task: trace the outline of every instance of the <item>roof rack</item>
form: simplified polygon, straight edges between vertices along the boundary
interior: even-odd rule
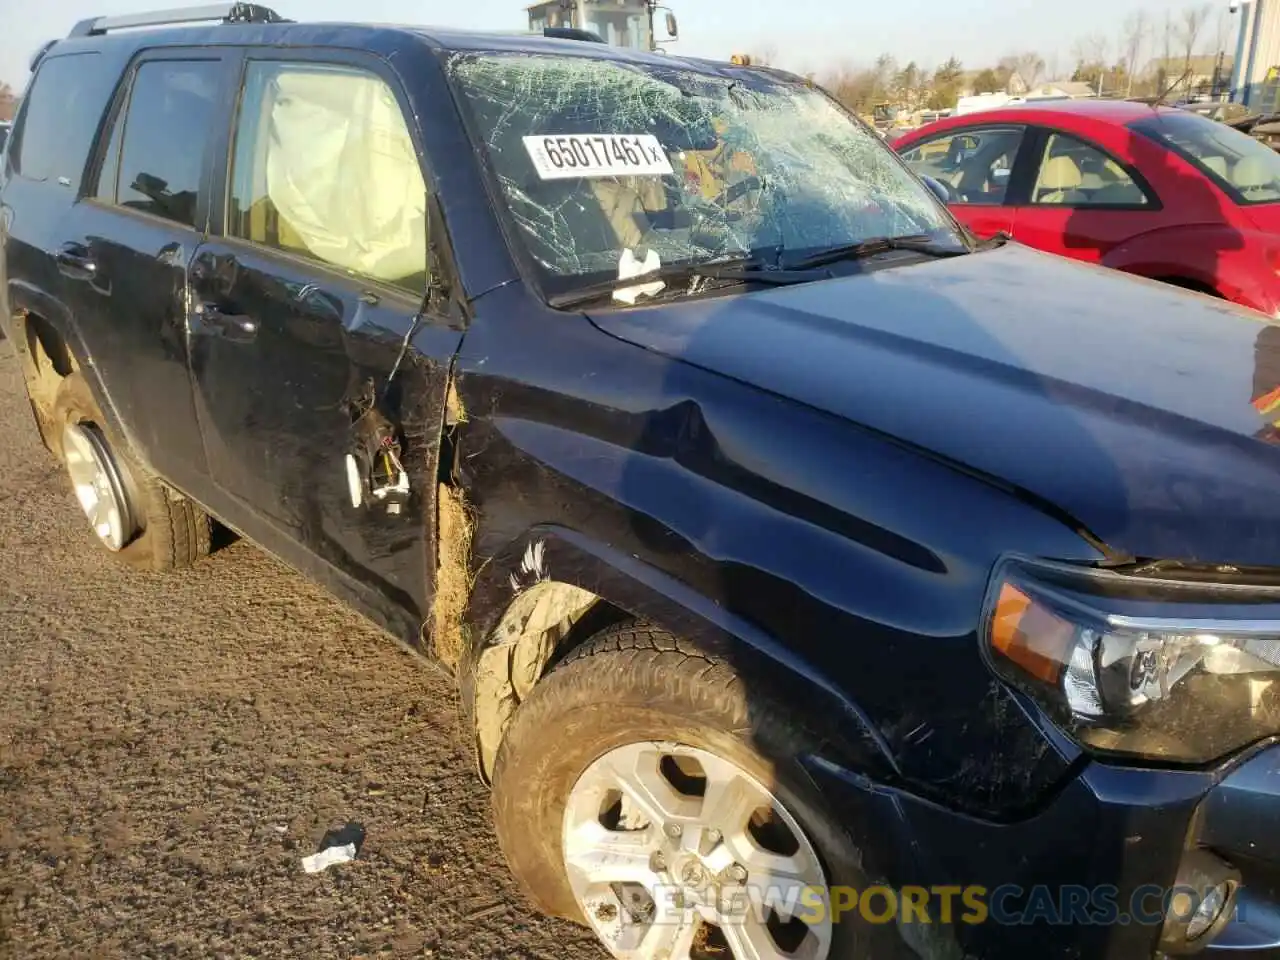
[[[86,19],[75,25],[68,37],[73,38],[103,35],[110,31],[134,28],[211,21],[220,21],[226,23],[277,23],[290,22],[269,8],[256,3],[233,2],[109,17],[105,16]]]

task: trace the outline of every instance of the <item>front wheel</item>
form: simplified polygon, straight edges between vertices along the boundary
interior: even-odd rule
[[[833,924],[829,893],[834,885],[864,888],[857,849],[831,814],[795,757],[815,747],[797,723],[747,687],[731,668],[659,631],[632,623],[608,629],[575,651],[537,686],[512,720],[494,767],[494,804],[499,841],[516,876],[539,908],[590,925],[614,957],[630,960],[795,960],[851,960],[874,955],[867,927],[850,914]]]

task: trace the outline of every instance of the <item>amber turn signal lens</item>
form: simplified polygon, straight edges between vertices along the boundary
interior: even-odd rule
[[[1047,683],[1057,684],[1065,667],[1076,628],[1039,605],[1029,596],[1017,588],[1007,583],[1001,587],[990,629],[992,647],[1034,677]]]

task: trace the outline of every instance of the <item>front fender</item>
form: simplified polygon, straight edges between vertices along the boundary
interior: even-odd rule
[[[467,729],[476,730],[478,678],[482,656],[494,648],[520,639],[502,628],[507,613],[518,597],[546,582],[568,585],[690,642],[731,664],[742,677],[768,678],[769,695],[807,720],[806,724],[828,747],[822,760],[861,771],[881,782],[899,782],[898,770],[889,747],[866,715],[823,672],[756,626],[735,615],[659,569],[572,530],[550,525],[533,528],[487,562],[475,582],[467,616],[469,640],[459,665],[459,680]]]

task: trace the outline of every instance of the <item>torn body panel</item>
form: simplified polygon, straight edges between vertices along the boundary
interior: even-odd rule
[[[480,649],[479,656],[472,666],[472,713],[480,769],[487,780],[507,725],[518,706],[527,697],[574,626],[598,600],[595,594],[571,584],[542,580],[516,594],[494,632],[494,642]],[[531,544],[526,553],[545,546],[545,541],[540,540]]]

